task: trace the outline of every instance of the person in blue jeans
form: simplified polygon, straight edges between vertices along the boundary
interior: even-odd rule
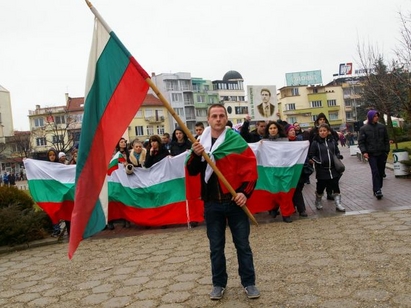
[[[375,110],[369,110],[367,114],[368,123],[360,128],[358,143],[359,148],[364,158],[368,160],[371,169],[372,177],[372,183],[374,196],[379,200],[383,197],[382,189],[383,183],[383,178],[385,175],[385,167],[388,154],[390,150],[389,138],[386,126],[380,123],[379,122],[380,113]]]
[[[247,200],[253,191],[257,180],[256,159],[253,153],[241,136],[226,126],[228,119],[225,107],[220,104],[213,104],[208,111],[208,121],[209,125],[202,134],[200,140],[194,143],[187,161],[187,168],[190,175],[201,174],[201,196],[204,203],[204,211],[207,230],[207,236],[209,240],[213,288],[210,294],[210,299],[217,300],[222,299],[227,283],[228,277],[224,250],[226,241],[225,232],[227,224],[231,231],[234,244],[236,249],[239,266],[238,270],[244,290],[249,298],[258,298],[260,293],[255,285],[255,272],[252,252],[249,241],[250,229],[250,223],[248,217],[241,207],[246,205]],[[201,155],[204,151],[215,158],[220,169],[237,194],[234,198],[220,182],[218,178]],[[224,152],[224,158],[235,153],[236,159],[225,161],[225,166],[219,166],[218,159],[225,160],[220,155]],[[224,173],[221,167],[227,167],[232,171]],[[240,154],[233,149],[244,149]]]

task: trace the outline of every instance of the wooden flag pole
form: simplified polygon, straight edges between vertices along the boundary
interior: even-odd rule
[[[176,113],[170,104],[158,89],[156,85],[152,81],[150,77],[145,79],[146,81],[169,112],[177,122],[181,128],[193,143],[197,141],[191,133],[185,124]],[[215,164],[205,152],[203,152],[202,155],[206,161],[210,166],[227,189],[234,198],[237,194],[231,185],[220,171]],[[85,0],[86,3],[92,11],[93,13],[100,21],[109,33],[111,32],[111,29],[93,6],[89,0]],[[246,205],[241,207],[245,212],[249,218],[254,224],[258,226],[258,223],[247,207]],[[131,62],[136,66],[138,70],[144,71],[144,72],[147,77],[147,74],[135,60]]]
[[[192,143],[197,142],[197,141],[191,133],[185,124],[177,114],[170,104],[158,89],[157,87],[150,78],[147,78],[146,81],[169,112],[177,122],[178,124],[188,137]],[[231,194],[234,198],[237,194],[237,193],[234,189],[207,154],[203,151],[202,155],[206,161],[208,163],[220,180]],[[245,204],[242,208],[253,223],[258,226],[258,223],[255,218],[249,210]]]

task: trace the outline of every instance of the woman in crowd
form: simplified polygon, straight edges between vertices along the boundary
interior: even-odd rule
[[[52,162],[59,163],[58,153],[57,152],[54,148],[51,148],[47,151],[46,156],[48,161]],[[53,225],[52,235],[53,237],[57,237],[59,236],[61,231],[60,229],[60,225],[61,224],[57,223]]]
[[[115,149],[114,154],[114,155],[119,152],[123,155],[124,159],[123,165],[126,167],[129,155],[129,153],[127,149],[127,141],[126,139],[122,137],[118,142]],[[109,230],[113,230],[115,229],[113,221],[108,221],[107,227]],[[130,222],[126,220],[124,220],[123,227],[128,228],[130,227]]]
[[[156,163],[160,161],[169,155],[169,153],[162,142],[161,138],[157,135],[154,135],[149,138],[149,142],[148,149],[145,162],[144,165],[147,169],[151,167]]]
[[[341,174],[336,171],[333,161],[333,155],[335,154],[338,158],[342,159],[337,142],[331,133],[331,130],[328,124],[324,123],[319,125],[318,130],[318,134],[311,143],[308,157],[315,163],[317,183],[316,187],[315,204],[317,210],[321,210],[323,208],[322,203],[322,199],[323,193],[326,188],[332,190],[334,193],[334,200],[337,211],[345,212],[345,208],[341,204],[341,197],[339,185],[339,181]]]
[[[285,134],[283,126],[277,122],[273,121],[269,121],[264,131],[263,140],[265,139],[271,141],[288,141],[286,134]]]
[[[170,152],[171,156],[175,156],[180,154],[186,151],[191,148],[192,143],[189,141],[187,136],[181,128],[177,127],[174,131],[172,135],[172,138],[170,146]]]
[[[305,173],[303,168],[293,196],[293,203],[296,208],[298,212],[300,217],[307,217],[306,208],[302,192],[304,185],[307,180],[309,176]],[[302,141],[302,138],[303,140],[301,133],[298,137],[296,134],[295,129],[293,125],[288,125],[290,126],[286,126],[286,130],[289,141]],[[305,163],[305,164],[309,164],[309,161],[307,156]]]
[[[128,162],[134,166],[135,167],[143,167],[146,159],[146,150],[143,146],[143,143],[137,139],[135,139],[131,144],[132,149],[130,150]]]
[[[266,125],[263,136],[262,141],[288,141],[286,134],[285,134],[283,126],[277,122],[271,121]],[[273,209],[269,211],[270,215],[275,219],[279,214],[279,208],[283,216],[283,221],[287,223],[292,223],[290,216],[294,210],[292,209],[293,207],[291,203],[287,204],[287,203],[280,200],[279,204],[275,204]]]

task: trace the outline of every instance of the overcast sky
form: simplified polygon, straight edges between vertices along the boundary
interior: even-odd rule
[[[400,31],[399,12],[411,12],[411,0],[350,0],[342,1],[318,0],[257,0],[253,1],[225,0],[196,1],[192,0],[159,0],[153,1],[131,0],[93,0],[92,3],[131,53],[148,73],[165,73],[190,72],[192,76],[213,80],[221,79],[228,70],[235,70],[241,73],[246,85],[276,85],[277,89],[285,86],[285,74],[292,72],[321,70],[323,83],[331,81],[340,63],[353,62],[354,69],[358,69],[357,42],[376,45],[388,59],[393,57],[392,49],[399,45]],[[84,92],[87,64],[92,37],[93,15],[83,0],[0,0],[0,85],[10,91],[13,112],[14,128],[18,130],[29,130],[28,111],[35,109],[35,105],[50,106],[64,105],[66,91],[72,97],[83,97]]]

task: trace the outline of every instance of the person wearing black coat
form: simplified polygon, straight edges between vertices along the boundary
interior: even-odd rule
[[[341,174],[335,169],[333,158],[334,153],[338,158],[342,159],[337,143],[330,133],[330,127],[324,123],[319,125],[318,130],[318,134],[314,139],[310,146],[308,157],[314,162],[316,171],[316,178],[317,180],[315,206],[319,210],[323,209],[322,202],[323,191],[327,188],[331,189],[334,193],[334,200],[337,211],[345,212],[345,208],[341,204],[341,197],[339,185],[339,181]]]
[[[328,120],[324,113],[319,113],[321,114],[318,114],[317,118],[314,123],[314,127],[310,130],[308,139],[310,143],[310,145],[317,135],[318,137],[318,131],[319,125],[324,123],[328,125],[330,127],[330,131],[329,133],[333,138],[335,140],[336,144],[338,144],[339,138],[338,133],[332,129]],[[327,200],[334,200],[333,194],[334,192],[328,188],[326,189],[327,195]]]
[[[149,143],[145,162],[144,164],[145,168],[149,168],[166,157],[170,154],[168,150],[167,150],[162,142],[161,138],[157,135],[154,135],[149,138]]]
[[[186,151],[191,148],[192,143],[191,142],[188,138],[184,131],[179,127],[177,127],[174,131],[172,135],[172,138],[169,149],[171,156],[176,156]]]
[[[383,179],[385,172],[385,167],[388,154],[390,150],[389,138],[386,126],[380,123],[378,123],[380,114],[375,110],[370,110],[367,115],[368,123],[360,128],[358,143],[359,148],[365,159],[368,159],[372,174],[372,180],[374,196],[380,200],[383,196],[381,189],[383,185]]]

